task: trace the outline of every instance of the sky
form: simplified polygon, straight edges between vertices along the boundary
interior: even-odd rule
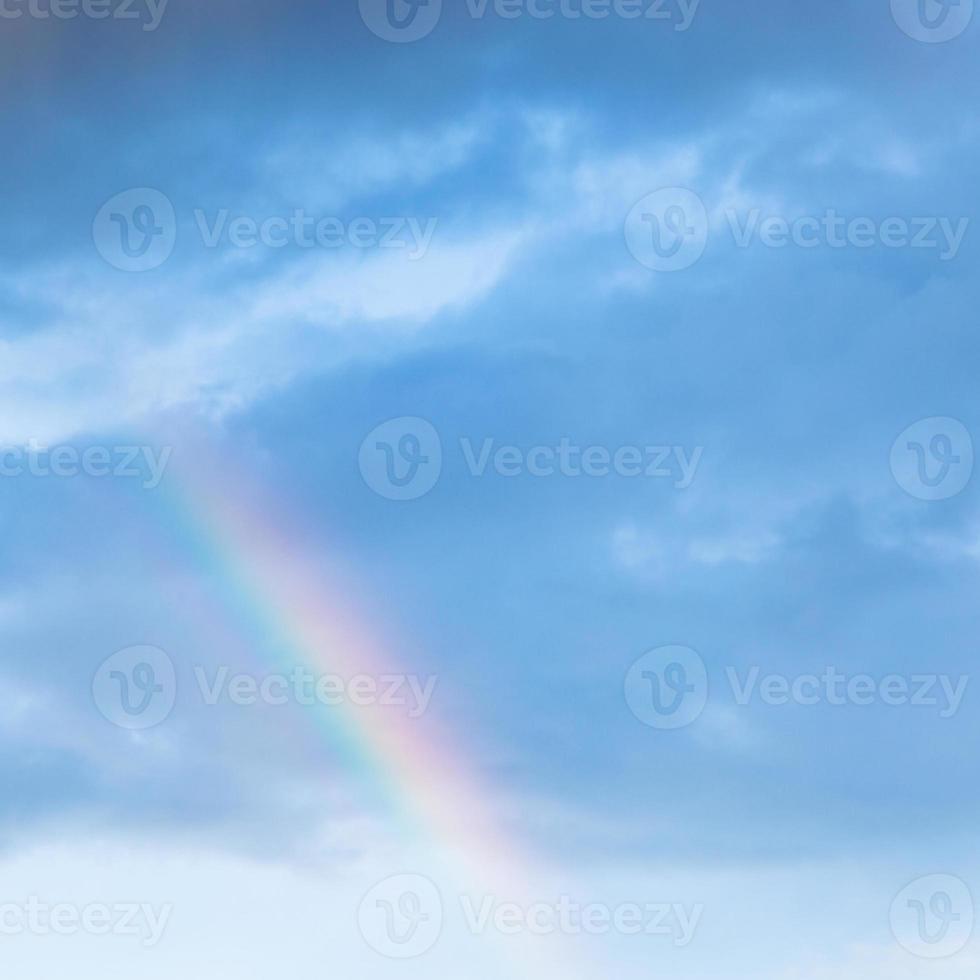
[[[296,977],[751,980],[962,980],[980,968],[973,895],[979,895],[976,686],[980,512],[972,449],[980,421],[976,391],[980,28],[972,0],[748,0],[291,0],[0,0],[0,788],[0,968],[13,977],[255,978]]]

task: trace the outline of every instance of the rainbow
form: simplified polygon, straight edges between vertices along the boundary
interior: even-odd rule
[[[381,676],[398,672],[382,654],[382,645],[357,611],[353,599],[308,545],[309,536],[295,511],[262,490],[245,469],[211,446],[182,444],[158,493],[163,494],[168,530],[179,527],[197,562],[220,584],[223,606],[280,667],[302,665],[320,674]],[[529,900],[538,877],[533,863],[512,838],[502,833],[494,818],[496,793],[476,779],[460,748],[464,740],[426,715],[412,719],[406,710],[345,704],[305,708],[346,770],[364,784],[399,829],[401,840],[434,855],[434,864],[449,871],[459,892],[478,892],[513,901]],[[555,964],[552,945],[526,939],[508,946],[521,951],[520,964],[510,963],[504,976],[582,978],[582,964]],[[549,963],[541,961],[547,948]]]

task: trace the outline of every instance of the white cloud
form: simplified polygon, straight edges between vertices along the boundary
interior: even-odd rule
[[[445,313],[479,304],[499,285],[520,275],[522,254],[538,259],[575,241],[597,235],[621,239],[624,217],[634,202],[657,187],[692,186],[704,197],[716,227],[727,207],[794,213],[802,207],[745,181],[749,158],[724,148],[735,145],[747,119],[763,128],[760,144],[777,137],[759,119],[778,120],[797,111],[825,115],[835,110],[835,93],[778,93],[747,108],[745,119],[676,142],[647,142],[613,153],[594,148],[586,120],[557,110],[525,108],[505,134],[520,143],[534,162],[522,172],[528,199],[506,213],[492,197],[461,203],[457,212],[439,215],[435,237],[422,259],[411,262],[404,250],[325,254],[248,252],[248,269],[219,252],[188,269],[175,263],[157,277],[122,276],[94,265],[94,259],[45,265],[6,278],[2,285],[13,296],[54,309],[47,323],[27,333],[20,326],[0,343],[0,442],[36,439],[49,443],[85,431],[137,425],[157,412],[184,407],[216,414],[235,410],[308,370],[327,370],[354,357],[387,356]],[[426,187],[471,162],[483,140],[504,126],[502,114],[487,112],[443,127],[388,136],[362,133],[340,145],[303,134],[286,134],[274,159],[260,159],[256,193],[268,196],[268,187],[311,210],[337,206],[410,187]],[[685,561],[704,564],[763,562],[776,544],[764,528],[749,527],[703,537],[686,547]],[[633,262],[623,245],[569,278],[569,289],[642,291],[656,280]],[[886,162],[897,173],[915,165],[904,141],[883,131],[876,139]],[[622,539],[619,548],[624,564],[650,562],[664,543]]]
[[[625,522],[612,531],[613,555],[618,564],[629,570],[643,571],[656,577],[664,577],[684,567],[701,566],[711,567],[729,564],[755,565],[771,560],[777,556],[781,545],[781,538],[773,529],[766,527],[736,527],[730,530],[708,534],[702,531],[680,529],[675,522],[661,527],[642,528],[633,522]]]
[[[63,320],[43,330],[0,342],[0,442],[25,443],[33,438],[48,444],[87,431],[136,425],[153,413],[187,405],[220,413],[238,408],[271,387],[287,382],[310,366],[302,333],[313,328],[345,332],[333,355],[339,359],[383,349],[383,335],[399,336],[421,329],[445,311],[480,302],[507,273],[522,243],[521,231],[501,229],[432,244],[424,261],[412,261],[403,250],[379,251],[353,257],[304,256],[284,272],[223,294],[211,293],[197,281],[176,287],[177,298],[168,300],[152,289],[148,296],[129,280],[113,295],[102,283],[62,296]],[[191,310],[186,308],[186,297],[203,288]],[[51,276],[40,273],[42,284]]]
[[[479,301],[504,275],[522,239],[518,231],[490,232],[467,241],[434,243],[423,260],[412,260],[403,252],[374,253],[340,262],[314,256],[261,288],[255,297],[249,314],[253,319],[270,321],[294,319],[323,326],[338,327],[382,321],[402,321],[427,322],[449,307],[463,307]]]
[[[516,936],[471,933],[464,924],[463,895],[478,903],[489,894],[457,864],[429,852],[399,850],[383,838],[365,839],[363,856],[326,865],[253,859],[215,849],[191,848],[177,839],[134,839],[65,827],[61,845],[24,846],[0,859],[0,903],[24,903],[28,897],[77,907],[130,901],[172,910],[158,945],[146,949],[136,937],[109,935],[4,935],[0,944],[0,969],[19,980],[43,980],[67,974],[82,980],[129,974],[150,980],[234,978],[304,977],[316,972],[375,980],[463,975],[470,980],[496,980],[502,976],[533,980],[583,980],[612,975],[629,980],[664,974],[679,980],[716,976],[734,980],[964,980],[975,975],[980,960],[971,948],[946,961],[928,963],[911,957],[891,941],[888,925],[889,904],[918,865],[911,856],[857,866],[841,862],[761,862],[718,867],[639,858],[559,869],[526,865],[527,879],[514,892],[489,892],[494,903],[555,903],[564,895],[583,905],[662,904],[701,909],[690,944],[677,947],[669,937],[627,934]],[[357,909],[374,884],[396,873],[422,874],[438,884],[445,924],[433,948],[414,960],[388,960],[369,947],[358,930]]]
[[[277,188],[283,199],[302,202],[309,209],[339,209],[358,199],[394,188],[421,186],[463,165],[487,137],[493,120],[485,116],[478,117],[428,131],[378,134],[333,134],[327,139],[307,133],[281,138],[281,147],[264,161],[264,185]]]

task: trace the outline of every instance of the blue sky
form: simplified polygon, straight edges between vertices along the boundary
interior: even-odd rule
[[[0,447],[19,472],[0,475],[0,902],[150,901],[174,905],[166,935],[150,950],[119,937],[0,935],[0,964],[29,980],[83,960],[81,976],[261,976],[322,970],[366,978],[500,975],[444,885],[446,934],[414,960],[388,959],[357,929],[357,904],[372,885],[404,871],[439,878],[439,859],[397,834],[308,716],[320,708],[202,704],[194,667],[267,673],[274,643],[226,608],[220,579],[197,555],[168,505],[183,466],[226,457],[304,530],[296,547],[329,566],[397,669],[439,679],[427,716],[454,733],[504,836],[535,856],[538,901],[568,892],[589,903],[665,901],[704,906],[693,941],[568,934],[537,945],[568,945],[583,975],[753,978],[974,977],[980,958],[974,941],[902,945],[891,904],[909,883],[944,874],[976,890],[975,663],[980,522],[969,435],[980,431],[976,392],[978,64],[973,2],[730,3],[664,4],[665,19],[505,17],[446,0],[429,34],[400,44],[377,36],[383,4],[174,0],[143,20],[41,17],[8,0],[0,24],[0,129],[4,137],[0,263]],[[146,643],[174,662],[180,697],[161,724],[134,732],[111,724],[92,697],[93,676],[112,653]],[[629,669],[644,653],[674,644],[697,652],[709,682],[705,710],[674,731],[646,723],[629,708]],[[734,687],[754,670],[762,677],[932,678],[927,704],[799,702],[739,704]],[[415,499],[389,500],[373,431],[388,420],[426,420],[439,443],[441,467]],[[36,475],[25,464],[37,447],[143,448],[136,476]],[[564,443],[580,451],[634,449],[656,475],[535,473],[525,454]],[[165,256],[142,272],[120,248],[121,213],[138,239],[140,202],[150,202]],[[671,236],[678,213],[697,253],[689,268],[658,269],[651,232]],[[400,421],[388,447],[402,462],[433,449],[428,429]],[[948,495],[915,477],[913,443],[933,469],[954,454]],[[239,217],[245,237],[273,218],[282,238],[238,248],[228,224]],[[295,237],[297,212],[343,236],[329,246]],[[782,247],[737,237],[767,218],[786,223]],[[834,248],[822,224],[830,213],[862,227]],[[511,973],[545,980],[571,975],[559,966],[514,966]],[[516,476],[492,461],[499,448],[516,447]],[[956,36],[935,44],[929,23],[953,25]],[[680,188],[703,207],[672,212]],[[489,445],[488,467],[479,475],[468,460]],[[803,219],[815,245],[801,245],[791,227]]]

